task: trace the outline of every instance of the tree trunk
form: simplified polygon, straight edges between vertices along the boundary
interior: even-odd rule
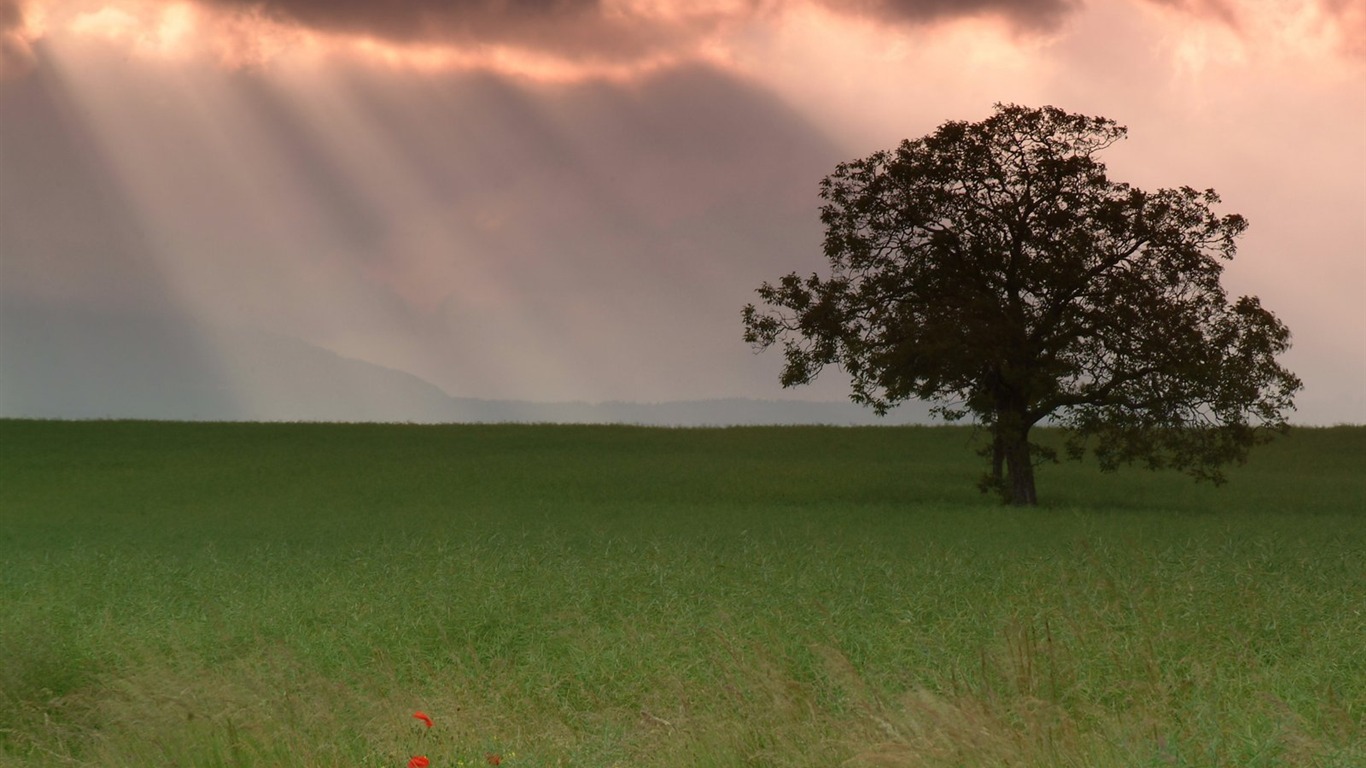
[[[1015,440],[1009,442],[1006,446],[1006,464],[1008,475],[1006,489],[1009,503],[1015,506],[1033,506],[1037,504],[1033,464],[1026,433]]]
[[[1033,506],[1037,504],[1033,464],[1028,436],[1030,428],[1023,417],[1011,414],[999,417],[993,447],[993,470],[999,473],[999,462],[1004,459],[1006,474],[1005,480],[1000,486],[1005,502],[1015,506]]]
[[[1003,487],[1003,475],[1005,456],[1004,440],[998,430],[993,436],[992,457],[992,472],[991,477],[997,487]]]

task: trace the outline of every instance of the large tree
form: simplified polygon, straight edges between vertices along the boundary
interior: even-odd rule
[[[1229,301],[1219,277],[1247,223],[1240,215],[1215,215],[1216,193],[1184,187],[1147,192],[1110,179],[1096,155],[1127,135],[1113,120],[1068,113],[1059,109],[1000,105],[982,122],[948,122],[929,135],[839,166],[820,184],[829,276],[790,274],[757,290],[766,307],[744,307],[745,340],[762,349],[781,341],[786,363],[780,378],[784,387],[809,383],[827,365],[839,365],[851,378],[852,399],[882,412],[907,398],[932,401],[936,412],[951,421],[971,414],[991,432],[992,471],[983,481],[1014,505],[1035,505],[1034,463],[1053,454],[1029,443],[1031,428],[1045,419],[1067,430],[1067,453],[1076,458],[1090,447],[1106,470],[1131,462],[1183,470],[1198,478],[1222,482],[1221,465],[1244,460],[1250,447],[1283,430],[1299,380],[1275,360],[1289,345],[1290,331],[1252,296]]]

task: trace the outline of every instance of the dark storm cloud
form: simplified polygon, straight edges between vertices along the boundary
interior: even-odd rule
[[[760,15],[776,14],[814,2],[837,13],[872,18],[891,24],[923,24],[957,17],[990,15],[1000,17],[1024,29],[1050,29],[1079,4],[1079,0],[770,0],[742,0],[729,7],[698,7],[683,0],[670,8],[652,4],[613,3],[596,0],[401,0],[380,3],[372,0],[205,0],[211,6],[261,15],[270,20],[326,32],[367,35],[398,43],[503,44],[577,58],[622,59],[663,52],[696,39],[728,23],[748,21]]]
[[[825,4],[836,11],[852,11],[894,22],[925,23],[965,16],[991,15],[1005,18],[1022,29],[1046,29],[1054,27],[1070,12],[1078,8],[1079,0],[858,0],[854,2],[827,0]]]
[[[396,2],[376,2],[372,0],[208,0],[207,4],[259,13],[270,19],[322,30],[371,35],[397,41],[430,41],[453,37],[505,36],[548,24],[574,24],[597,13],[599,0],[400,0]]]
[[[601,0],[397,0],[389,3],[370,0],[206,0],[207,5],[259,15],[269,20],[324,32],[370,36],[388,42],[404,44],[504,45],[575,59],[624,60],[672,49],[681,41],[692,39],[723,20],[725,14],[683,13],[664,21],[647,13],[619,12],[604,8]]]

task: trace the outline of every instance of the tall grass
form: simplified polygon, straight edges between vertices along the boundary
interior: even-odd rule
[[[400,766],[421,751],[437,766],[478,765],[495,752],[510,766],[1253,766],[1366,765],[1366,428],[1301,430],[1261,451],[1220,490],[1161,473],[1102,475],[1084,464],[1042,468],[1040,510],[1006,510],[972,488],[981,471],[971,430],[788,428],[669,430],[621,427],[285,425],[0,422],[0,766]],[[430,732],[409,715],[420,708],[437,720]]]

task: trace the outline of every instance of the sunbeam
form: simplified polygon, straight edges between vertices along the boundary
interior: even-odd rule
[[[876,3],[626,0],[556,3],[323,3],[310,0],[0,0],[3,295],[8,307],[40,307],[44,316],[139,310],[177,319],[236,416],[286,413],[281,392],[299,388],[261,373],[284,348],[253,333],[349,359],[348,367],[299,351],[320,367],[304,379],[360,382],[381,366],[427,382],[424,395],[562,401],[655,401],[723,397],[846,398],[845,380],[827,375],[812,390],[780,391],[775,358],[755,358],[742,341],[738,314],[760,282],[788,270],[815,271],[823,262],[818,184],[838,163],[925,133],[947,119],[978,120],[997,102],[1052,105],[1117,119],[1132,133],[1105,157],[1115,177],[1145,188],[1187,184],[1215,188],[1253,223],[1227,273],[1231,289],[1263,297],[1296,333],[1290,362],[1307,382],[1300,417],[1313,423],[1365,419],[1366,348],[1360,336],[1366,247],[1363,20],[1358,4],[1310,0],[1169,3],[1156,0],[985,0],[960,8],[929,0]],[[361,411],[393,413],[400,394],[356,383]],[[39,161],[70,144],[67,162]]]

